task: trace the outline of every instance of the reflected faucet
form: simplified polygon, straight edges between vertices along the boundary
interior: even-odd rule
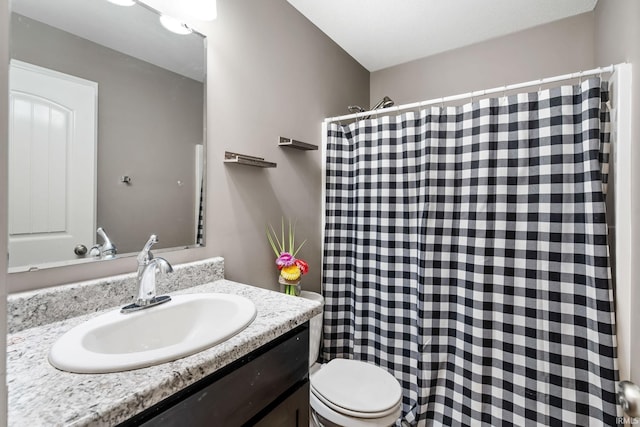
[[[114,259],[117,253],[117,248],[111,241],[102,227],[97,228],[97,233],[103,240],[103,245],[98,244],[91,247],[89,254],[90,256],[99,257],[102,259]]]
[[[138,295],[136,302],[122,308],[121,313],[127,313],[151,307],[171,300],[170,296],[166,295],[162,296],[156,296],[156,272],[165,273],[163,274],[174,272],[171,264],[163,258],[152,256],[151,248],[158,240],[156,235],[151,235],[141,252],[137,255],[138,267],[137,273]]]

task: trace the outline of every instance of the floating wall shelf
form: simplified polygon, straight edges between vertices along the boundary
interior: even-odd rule
[[[225,154],[225,158],[224,162],[228,163],[266,168],[273,168],[277,167],[277,164],[273,162],[265,161],[264,158],[246,155],[230,152],[226,151]]]
[[[300,150],[318,150],[318,146],[311,144],[284,137],[280,137],[278,145],[282,147],[292,148]]]

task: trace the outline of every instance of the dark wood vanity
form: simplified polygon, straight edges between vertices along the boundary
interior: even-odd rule
[[[278,338],[151,407],[121,424],[119,426],[160,426],[164,427],[227,426],[263,426],[293,427],[309,425],[309,394],[308,371],[309,347],[309,323],[307,322]]]

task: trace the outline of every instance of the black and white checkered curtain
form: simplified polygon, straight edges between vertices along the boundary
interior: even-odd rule
[[[198,206],[198,213],[196,233],[196,245],[203,245],[204,241],[204,182],[201,178],[200,183],[200,190]]]
[[[613,296],[610,281],[603,187],[603,162],[608,156],[604,95],[597,77],[575,85],[473,102],[462,106],[431,109],[328,127],[323,280],[325,307],[323,359],[350,358],[373,362],[394,374],[403,386],[403,419],[410,424],[445,426],[511,425],[522,426],[610,426],[616,424],[615,383],[617,376]]]

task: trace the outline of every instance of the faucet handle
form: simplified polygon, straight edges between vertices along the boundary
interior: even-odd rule
[[[105,242],[109,241],[109,239],[105,231],[102,227],[98,227],[96,231],[96,232]]]
[[[115,258],[117,253],[117,249],[115,245],[109,238],[106,233],[106,232],[102,227],[98,227],[96,232],[103,240],[103,245],[97,245],[98,247],[99,254],[105,259]]]
[[[150,250],[152,246],[158,242],[157,236],[154,234],[152,234],[146,243],[144,247],[137,257],[138,263],[146,263],[150,260],[153,259],[153,255]]]

